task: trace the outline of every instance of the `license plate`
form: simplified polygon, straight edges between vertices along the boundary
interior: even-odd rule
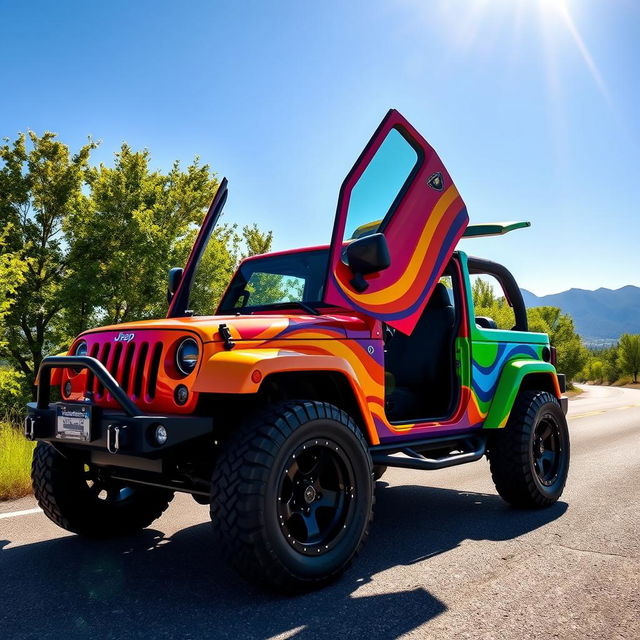
[[[75,404],[58,404],[57,412],[56,438],[69,440],[86,441],[90,441],[91,409],[91,405]]]

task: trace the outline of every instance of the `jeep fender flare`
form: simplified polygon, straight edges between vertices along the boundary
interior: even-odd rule
[[[520,359],[507,362],[502,370],[493,400],[483,426],[490,429],[501,428],[506,425],[516,398],[527,376],[536,375],[545,377],[548,385],[544,390],[548,391],[560,399],[561,393],[555,367],[550,363],[537,360]]]
[[[254,394],[259,392],[261,385],[270,374],[293,372],[323,371],[340,373],[347,379],[363,417],[369,441],[374,445],[380,442],[364,393],[357,382],[357,377],[350,363],[344,358],[327,354],[307,353],[292,349],[261,348],[220,351],[213,354],[202,364],[192,391],[201,393]]]

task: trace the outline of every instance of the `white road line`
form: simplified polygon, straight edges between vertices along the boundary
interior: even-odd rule
[[[0,519],[28,515],[42,512],[42,509],[38,508],[34,508],[30,509],[18,511],[5,513],[0,513]]]

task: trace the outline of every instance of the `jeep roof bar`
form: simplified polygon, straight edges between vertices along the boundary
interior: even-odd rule
[[[511,221],[507,222],[480,223],[468,225],[462,237],[464,238],[475,237],[488,237],[502,235],[517,229],[530,227],[531,223],[528,221]]]

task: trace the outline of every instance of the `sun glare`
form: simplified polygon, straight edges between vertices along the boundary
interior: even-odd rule
[[[439,0],[436,4],[428,0],[399,0],[403,4],[411,6],[417,15],[427,21],[432,22],[436,13],[445,22],[456,27],[451,33],[452,49],[458,52],[470,51],[477,52],[491,45],[500,31],[507,30],[512,34],[511,39],[515,55],[521,42],[521,32],[524,25],[537,15],[540,23],[541,36],[545,49],[545,54],[550,61],[554,58],[556,49],[560,43],[562,31],[571,39],[604,99],[612,106],[611,100],[605,82],[572,14],[571,0]],[[560,62],[556,59],[552,65],[557,68]]]

